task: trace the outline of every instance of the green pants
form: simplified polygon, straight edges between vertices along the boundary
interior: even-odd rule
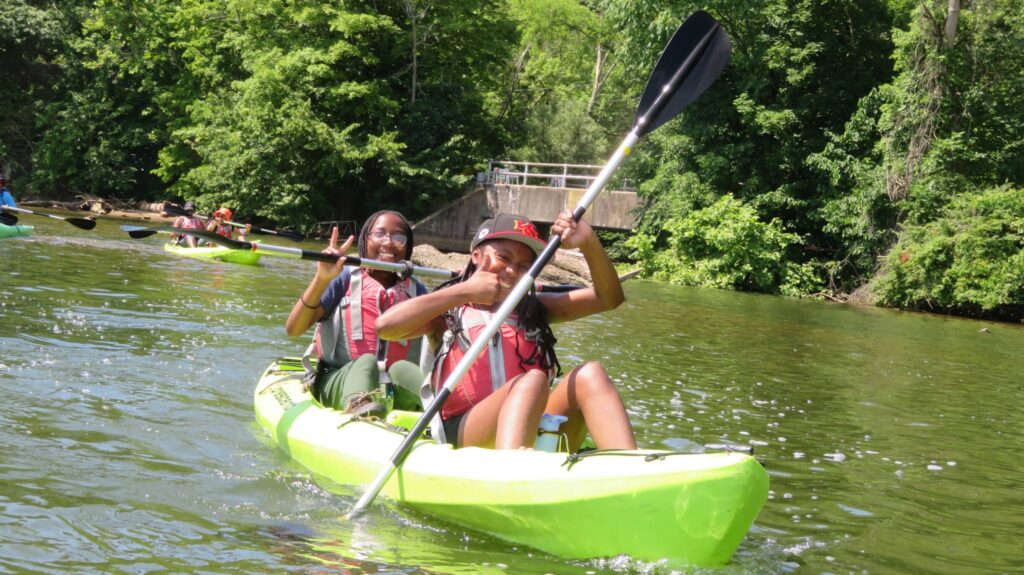
[[[318,379],[314,388],[318,400],[325,406],[344,411],[350,398],[358,394],[379,390],[379,368],[375,357],[370,354],[365,354],[337,369],[328,368]],[[412,411],[423,411],[419,392],[424,376],[417,365],[405,360],[398,360],[387,370],[395,389],[394,408]]]

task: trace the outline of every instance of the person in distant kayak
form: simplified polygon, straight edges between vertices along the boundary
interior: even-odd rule
[[[227,223],[232,220],[233,214],[229,208],[222,206],[213,213],[210,221],[207,227],[207,231],[215,232],[230,239],[232,238],[233,232],[233,227]]]
[[[389,307],[427,292],[426,287],[416,279],[385,271],[345,267],[343,257],[336,263],[318,262],[316,274],[294,305],[285,325],[288,335],[299,336],[317,322],[314,340],[303,359],[307,369],[307,381],[314,396],[325,406],[360,415],[384,416],[386,399],[393,393],[393,404],[396,409],[419,409],[419,388],[424,376],[412,359],[418,361],[419,341],[380,341],[373,326],[378,316]],[[413,249],[413,232],[405,217],[396,211],[382,210],[369,217],[361,229],[358,243],[359,257],[397,263],[410,257]],[[323,252],[342,257],[356,239],[351,235],[339,248],[337,226],[332,231],[329,247]],[[318,362],[313,370],[309,359],[315,352]],[[378,393],[382,383],[385,387],[385,398]]]
[[[188,216],[178,216],[172,225],[175,227],[185,229],[196,229],[200,230],[204,229],[204,225],[200,219],[194,215],[196,207],[194,201],[187,201],[184,206],[184,210],[188,213]],[[198,247],[197,239],[193,236],[182,234],[175,236],[172,236],[174,243],[178,245],[186,244],[190,247]]]
[[[537,437],[539,423],[544,413],[569,417],[559,430],[567,436],[569,450],[577,451],[588,429],[599,449],[636,449],[635,439],[624,404],[613,382],[598,362],[587,362],[573,370],[552,389],[551,383],[560,369],[554,347],[556,341],[548,323],[572,320],[618,307],[625,298],[614,268],[592,228],[585,221],[573,222],[569,211],[564,213],[552,225],[551,232],[562,236],[562,247],[582,250],[594,281],[592,287],[561,293],[538,293],[532,288],[500,328],[498,335],[472,364],[440,411],[440,425],[432,426],[433,434],[456,446],[478,446],[508,449],[532,447]],[[385,339],[411,338],[426,334],[439,353],[427,389],[437,392],[520,279],[524,276],[545,246],[532,222],[521,216],[500,214],[482,224],[470,245],[471,258],[462,274],[428,295],[394,306],[377,320],[378,334]]]
[[[6,181],[4,176],[0,175],[0,206],[18,207],[17,206],[13,196],[6,186]]]

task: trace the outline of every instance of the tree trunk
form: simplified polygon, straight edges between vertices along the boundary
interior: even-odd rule
[[[594,68],[592,89],[586,109],[587,115],[590,115],[595,104],[600,89],[602,68],[606,57],[601,45],[599,43],[596,47],[596,60]]]
[[[596,45],[596,60],[594,70],[592,89],[591,94],[586,109],[587,115],[591,115],[593,109],[599,96],[601,89],[603,85],[610,75],[615,63],[609,65],[608,60],[611,53],[600,44]]]
[[[946,47],[952,47],[955,43],[958,24],[958,20],[960,11],[960,0],[949,0],[948,12],[945,25],[944,36]]]

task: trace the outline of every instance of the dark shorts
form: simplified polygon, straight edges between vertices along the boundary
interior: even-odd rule
[[[468,412],[468,411],[448,419],[442,419],[446,442],[447,443],[457,447],[459,446],[459,431],[462,420]]]

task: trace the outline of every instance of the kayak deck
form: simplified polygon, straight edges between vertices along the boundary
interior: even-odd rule
[[[737,453],[688,454],[653,450],[589,452],[582,455],[525,450],[457,449],[425,439],[416,443],[402,466],[385,485],[381,494],[453,523],[568,558],[587,558],[626,555],[649,561],[665,559],[692,565],[722,565],[729,560],[767,499],[768,477],[762,466],[751,456]],[[278,360],[265,371],[253,394],[257,420],[282,449],[310,471],[341,485],[363,485],[371,482],[393,454],[408,431],[377,421],[360,420],[320,405],[302,385],[302,371],[296,360]]]
[[[203,247],[192,248],[168,243],[164,245],[164,251],[172,254],[202,259],[213,259],[233,263],[252,265],[257,264],[261,256],[259,252],[244,250],[238,250],[221,246]]]

